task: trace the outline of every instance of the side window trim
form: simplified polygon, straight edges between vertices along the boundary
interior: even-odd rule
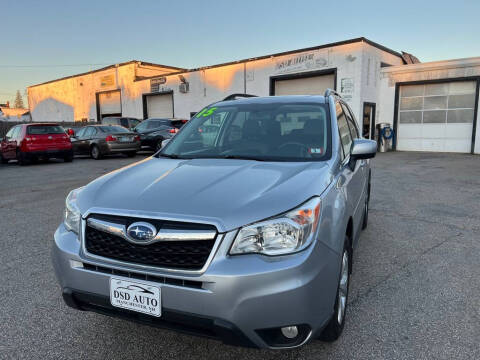
[[[350,152],[347,153],[349,154],[345,154],[345,152],[341,134],[340,132],[340,128],[338,123],[339,121],[338,117],[337,120],[337,125],[339,138],[341,150],[343,155],[342,166],[343,167],[345,167],[349,162],[350,156]],[[347,122],[347,127],[348,125],[348,121],[346,117],[345,111],[340,101],[337,100],[336,104],[338,104],[342,110],[343,115],[345,118]],[[349,131],[350,133],[350,129],[349,127]],[[351,137],[351,132],[350,135]]]
[[[347,115],[348,112],[347,120],[352,138],[353,139],[351,140],[360,138],[360,133],[356,123],[356,121],[354,117],[352,112],[346,103],[342,102],[341,103],[342,107],[344,111]],[[351,126],[355,127],[354,128],[355,133],[356,137],[352,132],[352,129]]]

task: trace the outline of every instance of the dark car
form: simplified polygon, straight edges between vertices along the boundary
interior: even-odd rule
[[[21,166],[30,161],[35,161],[39,159],[60,158],[67,162],[71,162],[73,158],[72,145],[69,137],[66,133],[63,127],[53,123],[39,123],[35,124],[23,124],[12,127],[7,133],[0,143],[0,159],[2,163],[6,163],[10,160],[16,159]]]
[[[135,127],[134,131],[140,135],[141,143],[142,147],[147,147],[156,151],[160,149],[162,141],[166,139],[169,139],[174,136],[187,121],[187,120],[178,119],[156,118],[151,118],[141,122],[140,124]]]
[[[95,159],[99,159],[106,155],[121,153],[131,157],[135,156],[140,147],[140,139],[138,135],[121,126],[101,125],[91,125],[82,128],[73,136],[71,138],[74,153],[80,155],[89,155]]]
[[[102,119],[101,123],[104,125],[117,125],[122,126],[130,130],[134,129],[141,122],[139,119],[128,117],[106,117]]]

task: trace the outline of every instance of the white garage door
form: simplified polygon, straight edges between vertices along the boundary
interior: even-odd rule
[[[112,114],[118,115],[122,113],[121,106],[121,101],[120,90],[112,91],[101,93],[99,94],[100,110],[102,116],[109,115],[114,115]]]
[[[461,152],[466,153],[471,151],[471,146],[476,90],[476,82],[466,81],[464,82],[450,82],[420,85],[409,85],[400,87],[399,107],[397,134],[397,149],[407,151]]]
[[[157,95],[149,95],[146,97],[147,105],[147,118],[172,118],[174,114],[173,113],[173,94],[161,94]]]
[[[329,74],[327,75],[316,76],[310,77],[293,79],[285,80],[275,80],[274,87],[274,95],[324,95],[327,88],[334,89],[335,85],[335,78],[334,74]]]

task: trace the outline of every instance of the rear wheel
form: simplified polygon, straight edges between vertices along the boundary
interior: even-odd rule
[[[321,341],[333,342],[339,338],[342,332],[344,327],[346,310],[347,306],[350,277],[351,251],[350,252],[348,237],[346,237],[344,245],[340,273],[336,299],[334,308],[334,312],[328,324],[320,336]]]
[[[369,205],[370,196],[371,188],[371,183],[370,176],[369,174],[368,186],[367,190],[367,194],[364,207],[364,212],[362,226],[362,230],[367,228],[368,224]]]
[[[18,162],[18,164],[22,166],[25,165],[26,165],[26,161],[25,156],[23,152],[19,150],[17,150],[16,154],[16,158]]]
[[[125,154],[129,157],[133,157],[136,156],[136,151],[130,151],[132,152],[128,152]]]
[[[6,164],[10,161],[8,159],[4,158],[2,154],[0,152],[0,161],[2,164]]]
[[[96,160],[98,160],[102,158],[102,155],[98,146],[97,145],[93,145],[91,148],[90,153],[91,157]]]
[[[156,149],[154,150],[159,151],[160,151],[162,147],[162,142],[163,140],[161,139],[157,142]]]
[[[73,160],[73,154],[69,154],[64,157],[64,162],[72,162]]]

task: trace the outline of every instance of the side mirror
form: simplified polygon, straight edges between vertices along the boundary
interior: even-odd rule
[[[373,140],[363,139],[354,139],[350,156],[350,167],[353,171],[357,160],[362,159],[367,159],[375,157],[377,150],[377,142]]]
[[[163,145],[160,147],[164,148],[168,143],[171,139],[167,139],[163,140],[161,145]]]

